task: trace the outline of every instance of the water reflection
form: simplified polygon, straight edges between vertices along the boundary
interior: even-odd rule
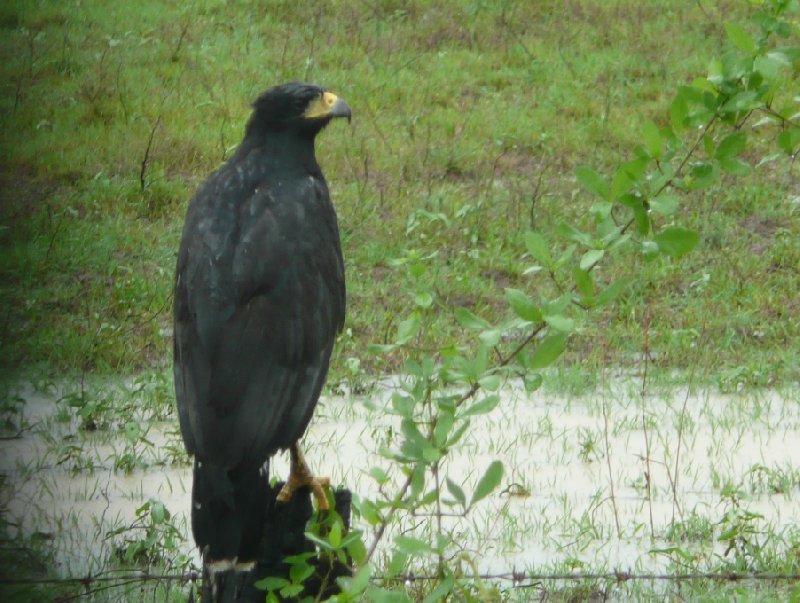
[[[734,506],[764,517],[757,523],[777,535],[796,524],[800,512],[796,500],[800,484],[800,404],[796,393],[761,392],[747,396],[724,396],[675,390],[642,401],[624,386],[575,399],[538,393],[530,397],[517,387],[503,389],[501,403],[492,414],[475,417],[462,445],[449,454],[442,469],[468,492],[492,460],[501,459],[506,471],[501,487],[466,518],[445,517],[444,528],[453,530],[466,555],[472,555],[482,573],[564,566],[660,572],[668,569],[668,557],[649,552],[668,547],[676,538],[686,546],[707,546],[722,555],[724,543],[702,541],[703,528],[720,522]],[[50,541],[61,573],[76,575],[107,569],[119,538],[107,534],[136,523],[136,510],[149,500],[160,500],[173,515],[171,522],[186,535],[192,473],[180,453],[182,446],[174,421],[155,421],[146,413],[115,417],[102,428],[88,429],[58,402],[67,386],[40,391],[24,384],[16,393],[25,402],[18,422],[22,432],[0,442],[0,470],[3,476],[2,504],[9,524]],[[392,386],[390,380],[370,395],[369,404],[358,398],[336,396],[323,399],[304,443],[313,469],[367,498],[381,495],[368,469],[390,464],[376,453],[382,446],[393,446],[400,421],[386,410]],[[405,518],[394,529],[424,532],[423,518]],[[273,461],[273,474],[287,475],[288,463],[282,455]],[[198,561],[189,536],[178,545],[183,553]],[[403,477],[391,470],[386,492]]]

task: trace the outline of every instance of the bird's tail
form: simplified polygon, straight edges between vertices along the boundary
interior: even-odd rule
[[[262,533],[265,512],[267,507],[268,473],[266,466],[253,469],[239,469],[230,471],[218,465],[195,460],[192,496],[192,528],[196,544],[202,553],[205,562],[229,561],[234,562],[247,562],[256,559],[258,543]]]

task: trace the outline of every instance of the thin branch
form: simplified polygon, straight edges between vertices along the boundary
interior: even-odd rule
[[[616,499],[614,482],[611,459],[611,449],[609,441],[609,432],[608,411],[605,393],[602,398],[603,429],[605,446],[605,453],[609,480],[610,496],[618,538],[622,540],[622,533]],[[603,372],[603,381],[605,381],[605,370]]]
[[[646,465],[646,484],[650,526],[651,540],[655,540],[655,535],[651,486],[652,482],[652,477],[650,460],[651,456],[651,450],[644,408],[642,408],[642,426],[644,434],[646,451],[645,459]],[[649,362],[649,344],[650,308],[649,303],[646,310],[644,325],[644,368],[640,395],[643,406],[644,405],[647,389],[647,382]]]
[[[161,119],[161,115],[159,115],[152,129],[141,165],[140,176],[140,184],[141,192],[144,192],[146,187],[146,173],[151,149],[156,131],[160,124]]]
[[[671,482],[673,493],[673,511],[672,524],[675,520],[674,511],[677,508],[679,514],[683,519],[683,512],[678,497],[678,493],[677,489],[679,473],[680,460],[683,438],[683,430],[687,407],[690,396],[691,387],[694,382],[695,373],[698,362],[693,362],[691,366],[688,384],[682,408],[679,416],[678,427],[678,437],[675,464]],[[704,338],[704,334],[701,333],[700,341]],[[697,346],[698,356],[701,346]]]
[[[411,486],[412,476],[410,472],[405,481],[392,499],[391,507],[381,520],[363,562],[362,566],[370,562],[383,536],[390,521]],[[498,364],[498,369],[507,366],[526,346],[530,344],[545,327],[544,323],[533,329],[514,349],[511,353],[501,358]],[[469,390],[456,401],[455,406],[458,407],[476,395],[480,388],[480,384],[476,382],[470,386]],[[430,424],[427,439],[431,438],[437,421],[433,420]]]

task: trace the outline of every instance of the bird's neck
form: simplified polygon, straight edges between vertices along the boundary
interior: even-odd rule
[[[250,132],[241,145],[238,152],[247,155],[256,149],[261,160],[268,162],[273,169],[285,172],[291,172],[301,170],[305,173],[318,173],[320,169],[315,156],[314,137],[301,136],[294,132],[284,131]]]

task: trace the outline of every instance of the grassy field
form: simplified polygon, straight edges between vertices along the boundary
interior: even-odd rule
[[[365,344],[383,342],[425,288],[439,309],[423,349],[461,337],[451,311],[460,305],[495,318],[506,312],[502,287],[536,288],[521,272],[521,234],[531,226],[548,233],[563,219],[579,223],[592,202],[577,187],[572,170],[582,163],[603,169],[629,157],[644,120],[663,121],[675,87],[701,74],[726,43],[722,24],[746,13],[746,2],[560,2],[452,3],[271,3],[247,9],[221,2],[125,4],[94,2],[76,8],[44,2],[4,3],[0,23],[3,27],[2,166],[2,343],[6,369],[41,365],[58,370],[131,371],[168,362],[171,288],[178,237],[186,205],[196,186],[236,147],[253,98],[272,83],[301,78],[326,84],[346,98],[356,113],[351,129],[337,123],[321,137],[318,154],[330,182],[342,225],[349,286],[347,334],[339,344],[333,374],[393,369],[399,358],[377,365]],[[641,354],[644,313],[651,315],[649,335],[656,365],[683,368],[688,341],[705,350],[700,365],[712,373],[738,371],[746,384],[762,385],[799,376],[791,344],[799,335],[800,231],[796,176],[788,165],[774,165],[685,198],[680,219],[704,233],[699,251],[684,262],[659,261],[641,268],[645,278],[621,305],[576,338],[567,363],[601,359],[607,364],[626,365]],[[395,261],[428,257],[420,280]],[[611,275],[630,268],[623,262],[607,267]]]
[[[504,287],[538,293],[554,286],[526,272],[524,234],[531,229],[553,234],[562,222],[590,223],[593,199],[578,185],[573,169],[588,164],[603,172],[630,158],[648,119],[665,126],[676,88],[706,74],[709,62],[730,46],[724,23],[745,20],[754,7],[746,1],[618,0],[400,2],[396,0],[233,3],[212,0],[190,2],[7,2],[0,4],[0,154],[0,371],[7,382],[89,374],[156,374],[162,378],[171,361],[171,288],[179,236],[186,206],[198,184],[237,148],[252,100],[267,86],[289,80],[306,80],[329,86],[353,107],[353,124],[334,123],[318,140],[318,153],[339,215],[348,279],[348,319],[331,367],[331,381],[359,391],[383,374],[399,372],[406,358],[472,342],[454,314],[461,307],[496,322],[509,314]],[[797,355],[800,332],[800,196],[796,164],[785,158],[766,163],[743,177],[723,176],[714,186],[682,195],[675,221],[701,232],[700,244],[688,258],[647,261],[632,251],[601,267],[607,283],[633,272],[640,275],[619,301],[579,326],[557,368],[544,382],[554,392],[590,391],[603,369],[648,370],[664,382],[703,384],[728,392],[795,385],[800,377]],[[378,356],[368,345],[388,343],[414,307],[425,313],[425,327],[408,346]],[[745,151],[751,164],[774,151],[756,141]]]

